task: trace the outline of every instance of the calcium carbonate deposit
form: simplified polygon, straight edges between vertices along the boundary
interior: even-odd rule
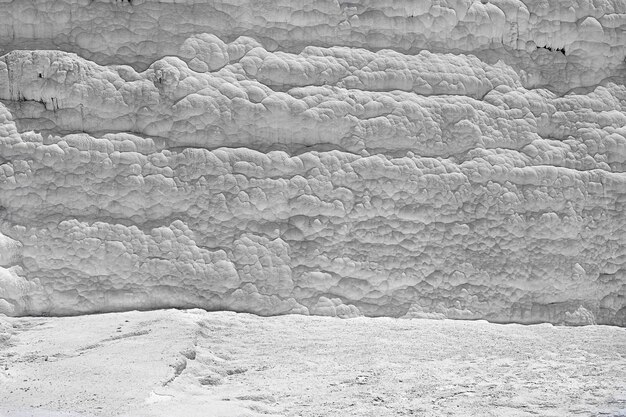
[[[446,317],[504,322],[626,325],[626,3],[622,0],[359,0],[0,0],[0,312],[9,315],[72,315],[95,312],[176,307],[232,310],[267,315],[292,313],[340,316]]]

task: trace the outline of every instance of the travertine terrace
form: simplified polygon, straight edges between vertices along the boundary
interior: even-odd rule
[[[626,325],[626,5],[625,1],[520,0],[363,1],[143,0],[0,0],[0,312],[9,315],[72,315],[95,312],[176,307],[235,310],[265,315],[292,313],[341,316],[446,317],[504,322]]]

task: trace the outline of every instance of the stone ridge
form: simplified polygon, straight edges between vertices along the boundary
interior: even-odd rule
[[[383,3],[202,1],[3,1],[0,10],[0,30],[0,126],[0,313],[12,315],[77,314],[116,310],[191,307],[245,311],[265,315],[293,313],[352,317],[357,315],[462,318],[504,322],[626,325],[626,88],[623,82],[626,6],[617,0],[593,9],[587,3],[567,9],[564,2],[473,1]],[[511,23],[516,22],[516,39],[510,38]]]
[[[363,0],[356,2],[332,0],[295,1],[291,0],[260,1],[255,0],[56,0],[1,0],[0,5],[0,55],[15,49],[57,49],[75,53],[102,65],[127,64],[141,71],[158,59],[168,56],[184,57],[189,50],[181,50],[181,45],[192,36],[204,33],[212,34],[228,42],[242,36],[253,37],[271,51],[299,52],[308,46],[346,46],[376,50],[389,49],[412,54],[425,50],[436,52],[470,53],[492,63],[502,60],[519,72],[527,88],[546,86],[560,92],[569,91],[572,87],[592,86],[609,77],[624,76],[626,49],[626,4],[621,0],[596,2],[564,0],[427,0]]]

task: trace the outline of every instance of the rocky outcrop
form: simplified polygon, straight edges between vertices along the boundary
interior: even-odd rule
[[[563,2],[481,1],[341,3],[334,2],[156,1],[15,1],[0,3],[0,99],[0,314],[77,314],[100,311],[178,307],[237,310],[266,315],[291,313],[337,315],[444,317],[500,321],[626,325],[626,89],[624,81],[626,6],[616,0],[594,8],[587,3],[569,7]]]

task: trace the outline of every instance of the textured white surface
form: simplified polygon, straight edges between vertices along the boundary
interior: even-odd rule
[[[272,50],[298,51],[308,46],[327,46],[341,45],[379,50],[387,48],[412,53],[424,50],[459,53],[471,52],[493,62],[503,59],[524,74],[531,86],[550,83],[564,90],[581,85],[592,85],[624,68],[626,4],[620,0],[587,1],[557,0],[426,0],[417,2],[410,0],[364,0],[353,2],[330,0],[287,0],[267,1],[245,0],[59,0],[55,1],[27,0],[2,0],[0,4],[3,12],[0,18],[0,48],[11,51],[17,44],[24,49],[58,49],[75,52],[102,64],[127,63],[142,70],[163,56],[174,55],[189,57],[194,45],[200,46],[203,42],[188,41],[186,49],[180,47],[189,39],[205,32],[231,41],[242,35],[253,37]],[[212,66],[224,61],[224,49],[216,45],[211,51],[221,57],[213,59]],[[560,53],[549,53],[544,47],[565,49],[567,58]]]
[[[620,1],[592,3],[556,1],[359,2],[140,1],[19,1],[0,2],[0,107],[0,311],[9,314],[71,314],[139,308],[198,307],[272,314],[374,315],[479,318],[497,321],[626,324],[626,88],[624,84],[626,44],[626,5]]]
[[[0,417],[139,417],[162,416],[172,417],[347,416],[395,416],[426,415],[518,417],[536,415],[555,417],[575,415],[619,417],[626,414],[626,330],[611,326],[559,327],[546,324],[526,326],[447,320],[409,320],[389,318],[360,318],[344,320],[326,317],[305,317],[294,315],[266,318],[229,312],[179,311],[170,310],[52,318],[8,318],[14,333],[8,344],[0,344]]]

